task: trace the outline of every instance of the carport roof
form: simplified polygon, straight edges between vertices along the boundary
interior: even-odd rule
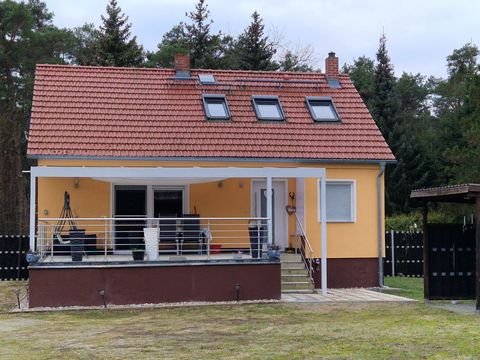
[[[443,186],[413,190],[410,197],[417,200],[424,201],[453,202],[466,203],[474,203],[476,198],[480,196],[480,184],[464,184]]]

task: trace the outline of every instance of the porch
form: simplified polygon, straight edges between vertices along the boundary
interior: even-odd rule
[[[282,194],[277,180],[312,178],[319,182],[319,190],[325,192],[326,181],[324,168],[272,168],[202,167],[182,168],[56,167],[41,167],[31,169],[31,248],[39,254],[40,262],[30,267],[31,306],[63,306],[97,304],[106,293],[112,303],[127,304],[151,302],[204,301],[271,299],[279,299],[281,294],[280,263],[269,259],[267,250],[280,242],[281,235],[288,236],[288,224],[284,221],[286,232],[280,226],[279,215],[288,218],[286,205],[279,200],[287,198],[287,186]],[[37,213],[50,214],[50,208],[36,208],[37,181],[42,183],[38,193],[44,201],[46,193],[57,196],[70,182],[82,208],[77,207],[76,213],[82,212],[85,217],[78,217],[72,212],[60,217],[36,217]],[[326,245],[326,203],[322,195],[313,208],[320,221],[321,241],[322,293],[327,290]],[[303,232],[299,247],[303,246],[302,255],[311,277],[313,269],[313,251]],[[88,217],[98,207],[105,208],[105,202],[111,202],[110,216]],[[96,191],[92,183],[107,185],[111,189],[109,198]],[[306,208],[302,203],[302,211],[293,223],[293,228],[301,229]],[[167,192],[182,195],[162,202]],[[297,205],[306,198],[302,189]],[[249,196],[253,189],[258,190],[259,197]],[[215,201],[212,203],[212,188],[215,188]],[[229,191],[222,191],[223,185],[230,187]],[[99,297],[99,288],[103,295]]]

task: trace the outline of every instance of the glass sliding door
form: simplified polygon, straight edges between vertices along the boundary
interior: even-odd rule
[[[118,185],[114,187],[114,217],[118,219],[115,222],[115,250],[129,250],[140,245],[143,240],[143,229],[146,225],[144,220],[147,216],[147,186],[127,185]],[[122,218],[131,218],[128,220],[122,220]]]

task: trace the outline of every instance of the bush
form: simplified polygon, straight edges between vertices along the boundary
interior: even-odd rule
[[[393,230],[398,231],[417,231],[422,230],[422,215],[421,211],[414,211],[407,214],[399,214],[388,217],[386,217],[385,223],[385,227],[387,231]],[[429,212],[428,217],[428,223],[454,223],[459,221],[459,216],[442,210],[434,210]]]

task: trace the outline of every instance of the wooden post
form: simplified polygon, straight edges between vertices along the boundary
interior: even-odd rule
[[[423,205],[423,225],[422,223],[423,231],[423,267],[424,289],[424,301],[425,303],[429,302],[429,246],[427,230],[428,220],[428,203],[426,200]]]
[[[476,311],[480,313],[480,196],[477,196],[475,200],[475,228],[476,250],[476,305]]]

